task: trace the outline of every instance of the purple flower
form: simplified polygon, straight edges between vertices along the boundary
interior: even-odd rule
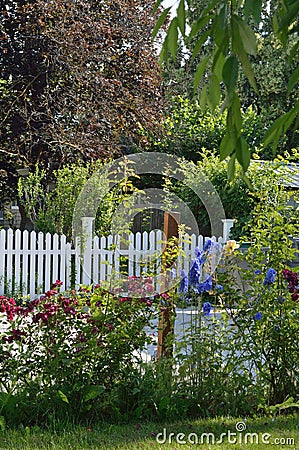
[[[187,274],[185,270],[182,270],[181,273],[181,278],[182,276],[180,283],[179,289],[179,293],[184,293],[188,291],[188,278]]]
[[[269,268],[267,272],[264,280],[263,283],[265,286],[269,286],[274,283],[275,279],[276,272],[275,269],[271,268]]]
[[[263,316],[261,312],[259,312],[254,315],[254,320],[256,321],[261,320]]]
[[[197,247],[196,246],[194,253],[195,253],[195,257],[198,261],[201,266],[205,261],[204,256],[204,252]]]
[[[210,249],[213,245],[213,241],[211,239],[207,239],[207,240],[204,245],[203,247],[203,251],[205,252],[210,250]]]
[[[223,286],[219,284],[216,284],[215,289],[219,291],[223,291]]]
[[[201,266],[197,258],[193,260],[192,263],[189,273],[189,284],[192,286],[197,286],[199,283],[199,281],[201,273]]]
[[[255,275],[259,275],[261,273],[259,269],[256,269],[254,272]]]
[[[206,302],[203,304],[202,311],[203,309],[203,314],[204,316],[208,316],[209,315],[212,308],[212,306],[210,302]]]
[[[212,277],[210,275],[206,275],[205,280],[203,282],[198,285],[198,292],[203,293],[203,292],[207,292],[211,290],[212,290]]]

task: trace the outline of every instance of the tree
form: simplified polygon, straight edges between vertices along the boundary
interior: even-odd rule
[[[147,143],[144,130],[154,131],[159,129],[162,98],[160,90],[160,71],[151,38],[155,20],[152,16],[153,1],[127,0],[104,1],[64,0],[3,0],[0,8],[2,15],[0,26],[2,49],[0,60],[0,79],[6,93],[1,100],[0,126],[2,137],[0,159],[5,183],[15,191],[18,176],[16,170],[18,166],[27,166],[32,170],[37,162],[49,178],[53,172],[67,162],[71,163],[77,160],[88,161],[133,152],[135,146],[146,147]]]
[[[262,20],[262,11],[267,10],[269,2],[260,0],[247,0],[243,1],[233,0],[214,0],[203,6],[200,1],[200,11],[195,10],[195,15],[187,15],[188,8],[195,4],[190,0],[180,0],[176,14],[170,22],[161,53],[161,60],[168,61],[170,55],[175,59],[177,54],[179,35],[188,43],[192,38],[196,42],[190,60],[194,60],[198,55],[202,55],[198,64],[194,78],[194,85],[196,90],[200,82],[204,83],[200,95],[201,105],[208,105],[212,111],[222,102],[222,108],[227,110],[227,131],[222,140],[220,147],[220,154],[222,159],[229,157],[228,173],[230,180],[234,174],[236,160],[240,163],[245,173],[250,163],[250,152],[248,144],[242,133],[242,124],[241,103],[237,85],[240,66],[248,81],[253,91],[258,94],[258,87],[250,59],[257,54],[257,37],[259,33],[259,25]],[[290,61],[294,60],[299,46],[298,35],[298,18],[299,4],[298,0],[288,0],[283,2],[277,1],[269,4],[274,11],[272,34],[276,36],[285,47],[292,39],[292,46],[290,50]],[[296,130],[299,120],[299,102],[298,97],[293,105],[273,123],[264,136],[264,145],[272,144],[275,149],[280,138],[292,126]],[[299,79],[299,68],[290,77],[286,93],[291,93]],[[168,16],[170,8],[166,8],[158,20],[154,31],[154,37]],[[225,97],[223,100],[222,91],[225,86]],[[156,1],[156,7],[162,2]],[[209,68],[207,77],[205,71]]]

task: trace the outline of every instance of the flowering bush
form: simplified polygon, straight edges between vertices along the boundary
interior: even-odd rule
[[[217,275],[224,288],[221,297],[222,305],[225,310],[227,318],[230,324],[230,335],[236,349],[241,357],[246,359],[248,373],[261,390],[260,404],[264,406],[283,402],[289,397],[295,397],[299,395],[297,382],[299,375],[299,355],[298,336],[299,332],[298,281],[298,274],[287,265],[295,259],[295,250],[292,246],[292,241],[289,236],[296,236],[298,232],[298,226],[295,221],[290,219],[290,214],[286,207],[287,199],[281,198],[281,194],[278,190],[275,207],[269,203],[262,204],[253,224],[250,237],[251,245],[247,252],[237,250],[232,254],[225,257]]]
[[[106,293],[98,286],[93,290],[89,288],[83,288],[78,292],[62,293],[58,290],[61,283],[58,279],[46,294],[19,307],[12,298],[0,297],[1,327],[1,347],[0,354],[2,394],[11,397],[4,410],[13,402],[18,405],[16,413],[25,423],[27,416],[39,420],[51,412],[57,416],[68,412],[79,418],[83,413],[96,414],[95,404],[103,414],[104,396],[110,392],[113,386],[122,381],[123,375],[127,368],[132,366],[137,359],[136,351],[142,349],[148,340],[144,328],[149,322],[151,315],[151,303],[145,298],[115,297]]]

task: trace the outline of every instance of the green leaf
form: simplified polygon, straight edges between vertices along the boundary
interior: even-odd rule
[[[252,67],[247,55],[246,54],[242,47],[240,46],[237,52],[239,58],[243,68],[245,74],[252,87],[256,93],[258,93],[258,89],[256,84],[255,77]]]
[[[222,78],[222,72],[225,61],[225,57],[221,49],[218,48],[215,53],[213,60],[212,71],[216,76],[220,81]]]
[[[165,9],[159,17],[153,30],[152,35],[153,40],[156,36],[159,30],[164,23],[171,8],[169,7]]]
[[[265,146],[272,144],[273,149],[277,148],[279,138],[287,131],[299,113],[299,99],[292,109],[283,115],[278,118],[271,126],[266,133],[263,139],[263,142]]]
[[[257,24],[260,22],[261,18],[262,2],[263,4],[262,0],[254,0],[253,2],[253,6],[252,13],[255,23]]]
[[[218,19],[215,23],[213,28],[214,28],[213,34],[214,36],[214,40],[218,47],[222,49],[224,51],[228,48],[229,38],[229,36],[228,27],[224,28],[224,29],[219,26],[219,22]]]
[[[245,139],[242,137],[240,137],[237,142],[236,149],[236,156],[238,161],[242,167],[244,171],[245,173],[250,163],[250,153],[249,146]]]
[[[227,132],[224,137],[222,139],[220,145],[220,159],[221,161],[225,159],[233,152],[234,148],[235,148],[233,139],[231,137]]]
[[[241,19],[238,16],[234,15],[232,19],[232,26],[238,26],[239,30],[239,33],[243,47],[246,52],[251,55],[256,55],[257,47],[256,37],[255,34],[251,28]]]
[[[221,0],[212,0],[208,5],[202,12],[201,17],[203,17],[214,8],[217,4],[221,4]]]
[[[87,401],[92,400],[103,394],[106,388],[102,385],[96,385],[92,386],[89,386],[86,388],[86,392],[84,396],[84,402],[89,402]]]
[[[295,56],[297,56],[297,54],[299,47],[299,40],[292,48],[290,52],[290,60],[294,59]]]
[[[250,62],[246,53],[244,50],[240,36],[239,30],[238,26],[234,26],[232,29],[232,44],[233,52],[234,50],[237,54],[241,62],[244,72],[248,79],[255,92],[258,93],[257,85],[256,85],[254,73]]]
[[[248,188],[252,191],[254,190],[253,186],[249,178],[243,173],[242,176],[243,181],[244,181]]]
[[[177,17],[174,17],[171,22],[169,27],[167,36],[168,48],[173,58],[175,59],[176,57],[178,46],[178,21]]]
[[[159,65],[162,65],[162,62],[165,61],[167,62],[168,60],[168,53],[167,36],[164,41],[160,52],[159,59]]]
[[[197,68],[194,78],[194,91],[196,91],[200,81],[202,77],[208,62],[210,58],[210,56],[208,55],[200,62]]]
[[[247,20],[248,19],[252,10],[253,7],[256,0],[245,0],[244,9],[243,8],[244,16]]]
[[[235,94],[233,98],[233,101],[231,106],[233,122],[235,128],[238,134],[241,130],[243,121],[241,111],[241,106],[240,102],[239,97]]]
[[[64,402],[68,404],[69,404],[69,402],[67,397],[63,392],[59,390],[57,393],[59,398]]]
[[[282,15],[282,17],[279,23],[279,30],[277,31],[281,31],[285,28],[288,28],[292,23],[295,19],[296,20],[299,13],[299,3],[298,1],[294,1],[290,6],[286,13]]]
[[[208,101],[211,110],[214,110],[219,103],[221,97],[220,84],[219,80],[215,74],[212,74],[211,80],[209,85],[208,94]]]
[[[236,157],[235,152],[230,158],[227,168],[228,180],[231,181],[234,179],[235,171],[235,163]]]
[[[287,95],[289,95],[295,85],[298,83],[299,79],[299,67],[297,67],[297,68],[292,74],[289,79],[288,84]]]
[[[179,7],[178,5],[177,13],[178,25],[181,32],[184,37],[185,33],[186,18],[185,7],[185,0],[180,0]]]
[[[227,3],[223,3],[220,7],[218,14],[218,21],[219,25],[223,30],[227,27],[229,14],[228,13],[228,7]]]
[[[4,432],[6,428],[6,423],[5,418],[4,416],[0,416],[0,431]]]
[[[229,94],[230,94],[234,91],[235,87],[238,77],[238,61],[236,57],[237,56],[229,56],[226,60],[223,67],[222,74],[222,78],[225,85]]]
[[[203,110],[207,103],[208,94],[207,96],[207,88],[208,88],[207,84],[205,84],[202,89],[200,95],[200,105]]]
[[[192,62],[202,48],[203,45],[207,40],[210,36],[210,30],[207,30],[196,43],[192,54],[191,57],[191,62]]]
[[[209,15],[199,19],[192,24],[191,30],[188,36],[188,41],[198,33],[213,17],[212,15]]]

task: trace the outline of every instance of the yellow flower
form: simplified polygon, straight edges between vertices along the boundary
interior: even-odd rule
[[[234,250],[239,248],[241,246],[234,240],[228,240],[226,244],[225,244],[223,248],[224,252],[228,254],[232,254]]]

